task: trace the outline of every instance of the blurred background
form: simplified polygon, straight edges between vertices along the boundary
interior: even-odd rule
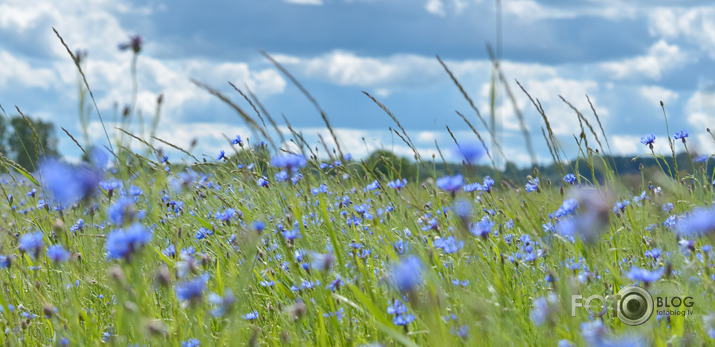
[[[252,91],[281,126],[283,116],[315,146],[320,133],[329,143],[331,138],[318,112],[299,90],[259,52],[264,49],[286,68],[311,92],[326,112],[344,148],[359,159],[378,149],[390,150],[400,156],[413,157],[412,151],[388,129],[395,124],[362,91],[372,94],[398,117],[424,158],[436,153],[435,140],[442,148],[454,144],[444,125],[449,125],[458,141],[478,140],[454,111],[465,114],[491,148],[491,127],[508,160],[521,168],[532,164],[513,104],[495,71],[486,46],[490,44],[528,129],[537,162],[545,165],[553,160],[542,136],[543,119],[514,81],[518,80],[542,104],[552,128],[570,158],[577,156],[575,137],[581,132],[577,115],[559,96],[571,102],[595,127],[597,123],[585,95],[594,103],[614,155],[632,155],[650,151],[638,140],[649,132],[656,134],[655,151],[669,155],[665,122],[659,102],[664,101],[671,132],[689,129],[688,147],[699,155],[715,153],[715,141],[704,129],[715,126],[715,6],[708,1],[656,1],[640,2],[609,0],[587,1],[555,0],[298,0],[189,1],[71,0],[57,1],[7,0],[0,2],[0,103],[9,119],[16,114],[15,105],[27,116],[56,125],[57,151],[70,160],[79,160],[81,152],[59,126],[83,141],[80,108],[84,108],[88,133],[86,142],[107,143],[96,113],[80,96],[77,69],[51,28],[56,28],[72,51],[83,53],[82,65],[109,132],[121,123],[122,109],[132,104],[132,51],[117,48],[138,34],[143,43],[136,64],[137,87],[136,110],[147,125],[152,121],[160,93],[163,101],[157,136],[187,149],[196,140],[194,153],[215,159],[220,150],[230,148],[228,139],[240,135],[255,144],[259,140],[229,106],[190,82],[192,77],[221,91],[247,110],[253,110],[227,82]],[[485,127],[435,57],[438,53],[473,99],[489,127]],[[136,117],[127,130],[146,136]],[[504,165],[505,159],[497,154],[497,162]],[[446,160],[457,160],[446,152]]]

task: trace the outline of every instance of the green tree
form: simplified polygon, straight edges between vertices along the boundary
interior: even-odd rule
[[[9,136],[4,136],[4,133],[0,133],[3,139],[7,137],[7,145],[12,158],[20,165],[26,169],[32,171],[36,169],[40,158],[47,156],[60,156],[57,148],[58,142],[54,124],[51,121],[35,120],[17,115],[10,119],[11,130]],[[3,131],[2,126],[0,126],[0,131]]]
[[[403,178],[412,179],[416,176],[417,170],[416,166],[413,162],[406,158],[402,158],[387,150],[378,150],[370,154],[370,155],[365,162],[368,168],[370,168],[378,177],[395,178]],[[400,177],[394,177],[395,175],[393,169],[398,172]]]

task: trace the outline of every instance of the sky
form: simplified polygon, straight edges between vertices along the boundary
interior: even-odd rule
[[[3,0],[0,4],[0,104],[10,117],[18,106],[25,114],[49,120],[82,139],[77,69],[51,28],[56,28],[72,50],[84,50],[88,54],[82,65],[107,129],[114,135],[120,125],[116,113],[132,102],[131,51],[120,51],[117,46],[140,34],[144,43],[137,61],[137,106],[148,126],[142,127],[136,122],[124,128],[146,138],[159,94],[164,98],[156,136],[186,149],[196,139],[195,155],[214,159],[221,149],[230,150],[229,139],[239,135],[255,142],[262,140],[229,106],[190,82],[192,78],[218,89],[250,114],[255,114],[250,106],[227,82],[252,92],[287,134],[284,118],[315,148],[320,134],[332,148],[332,139],[318,111],[293,83],[260,53],[264,50],[291,72],[319,103],[328,116],[343,149],[359,158],[381,147],[407,157],[413,153],[389,128],[396,125],[363,91],[373,95],[399,119],[423,157],[455,145],[445,126],[449,126],[459,142],[478,141],[455,111],[463,113],[475,126],[499,162],[504,157],[522,167],[531,163],[514,104],[523,116],[539,164],[547,164],[552,160],[542,134],[544,122],[516,81],[540,102],[561,145],[571,159],[577,155],[575,138],[581,132],[577,115],[559,96],[571,102],[594,126],[598,125],[585,95],[589,96],[598,114],[612,154],[635,155],[649,151],[638,139],[651,132],[657,136],[655,152],[668,153],[666,124],[659,101],[664,101],[670,133],[687,128],[689,149],[703,155],[715,153],[715,141],[704,129],[715,126],[715,7],[711,1],[529,0],[501,0],[501,42],[497,44],[497,4],[491,0],[230,0],[193,1],[183,0],[65,0],[61,1]],[[511,100],[503,84],[498,84],[494,114],[502,156],[493,148],[490,134],[435,57],[440,55],[489,123],[493,65],[486,47],[499,47],[499,64],[515,101]],[[87,128],[89,143],[106,143],[99,117],[92,107]],[[58,131],[60,153],[71,159],[80,157],[81,152],[63,132]],[[445,149],[446,160],[457,159]],[[142,149],[136,140],[131,147]]]

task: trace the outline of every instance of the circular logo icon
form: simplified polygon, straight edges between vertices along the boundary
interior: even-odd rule
[[[635,286],[628,286],[621,289],[618,293],[619,303],[618,302],[617,316],[622,322],[628,325],[635,326],[643,324],[652,316],[654,309],[654,302],[649,292],[643,288]]]

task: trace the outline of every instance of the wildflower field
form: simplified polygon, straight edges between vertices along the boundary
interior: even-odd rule
[[[712,344],[715,337],[715,280],[712,242],[715,235],[714,178],[708,167],[709,156],[690,159],[690,165],[678,167],[673,155],[687,150],[688,131],[650,134],[641,139],[644,156],[654,157],[661,169],[653,178],[643,174],[636,190],[624,183],[602,152],[607,136],[588,125],[577,138],[581,151],[568,162],[554,137],[544,136],[558,159],[559,180],[546,179],[536,170],[526,177],[487,177],[472,163],[491,158],[499,148],[487,149],[480,137],[453,145],[463,161],[457,172],[439,173],[434,168],[440,158],[422,158],[415,152],[419,173],[409,177],[386,159],[380,172],[342,148],[328,148],[318,157],[297,133],[283,134],[296,146],[273,144],[273,127],[262,127],[250,114],[208,85],[196,84],[227,102],[264,138],[231,137],[214,158],[199,160],[194,154],[160,139],[135,135],[127,130],[103,145],[83,146],[84,161],[76,165],[46,157],[33,173],[2,157],[8,173],[2,176],[0,263],[0,341],[6,345],[157,345],[161,346],[272,345],[578,346],[688,346]],[[654,297],[688,304],[689,316],[654,313],[644,324],[626,325],[610,310],[599,318],[583,307],[573,308],[573,296],[611,295],[632,284],[646,289]],[[668,141],[673,153],[653,152],[654,141]],[[89,98],[90,85],[80,76],[81,93]],[[130,42],[125,48],[140,52],[140,42]],[[373,99],[394,119],[398,128],[403,128],[386,106]],[[269,117],[261,107],[253,107],[259,116]],[[40,146],[26,144],[28,150],[42,152]],[[70,54],[79,69],[80,55]],[[409,144],[409,133],[397,132]]]

